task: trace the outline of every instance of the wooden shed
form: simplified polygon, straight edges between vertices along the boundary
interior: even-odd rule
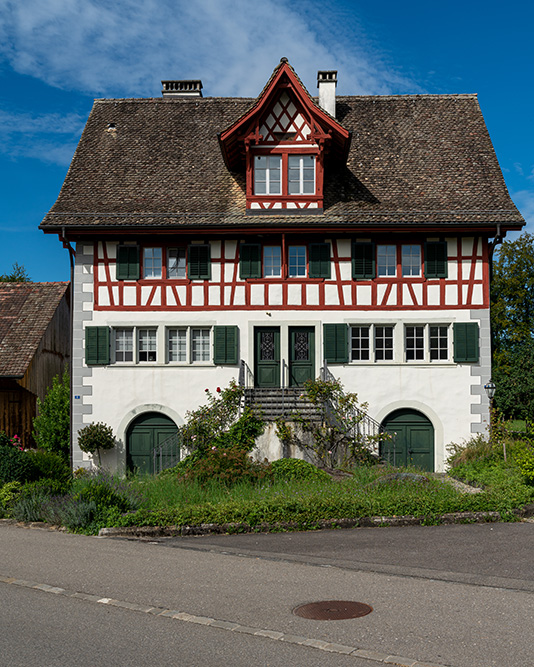
[[[43,399],[55,375],[62,375],[70,355],[70,291],[68,282],[42,283],[0,283],[0,431],[5,431],[8,436],[19,435],[25,448],[35,445],[32,436],[33,422],[37,409],[37,398]]]

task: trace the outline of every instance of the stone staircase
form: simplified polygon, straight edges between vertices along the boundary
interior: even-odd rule
[[[310,403],[304,394],[302,388],[247,388],[244,395],[245,405],[260,413],[263,419],[267,421],[274,421],[280,417],[286,417],[289,419],[292,414],[298,412],[302,417],[316,421],[322,421],[322,412],[320,408]]]

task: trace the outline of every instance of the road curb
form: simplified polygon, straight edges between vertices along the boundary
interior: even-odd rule
[[[252,526],[246,523],[202,524],[194,525],[109,527],[100,529],[98,537],[173,537],[214,534],[284,532],[289,531],[302,530],[302,526],[296,522],[280,522],[272,524],[263,523]],[[395,527],[423,525],[429,518],[423,516],[419,517],[407,515],[408,516],[383,516],[363,517],[352,519],[335,519],[319,521],[313,524],[312,529],[347,529],[361,527]],[[466,512],[448,513],[432,518],[442,525],[448,525],[462,523],[480,523],[497,522],[502,519],[501,513],[493,511],[484,512]],[[528,518],[534,516],[534,502],[511,512],[519,519]]]

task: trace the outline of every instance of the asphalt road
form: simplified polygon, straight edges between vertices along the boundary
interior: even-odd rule
[[[378,664],[431,665],[459,667],[528,667],[534,664],[531,635],[534,624],[534,568],[533,563],[534,523],[430,527],[363,529],[270,535],[217,536],[143,541],[92,538],[4,524],[0,525],[0,623],[0,665],[10,665],[227,665],[350,665],[371,667]],[[340,621],[314,621],[295,616],[291,611],[299,604],[320,600],[356,600],[373,606],[373,612],[363,618]],[[349,656],[336,651],[336,646],[354,648],[358,653]]]

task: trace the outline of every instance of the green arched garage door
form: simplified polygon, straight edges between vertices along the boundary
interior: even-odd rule
[[[400,409],[390,414],[383,422],[383,426],[386,432],[394,435],[393,443],[385,442],[381,449],[381,456],[393,465],[400,466],[415,466],[426,471],[434,471],[434,428],[428,418],[418,411],[407,409]]]
[[[127,431],[127,463],[128,469],[132,471],[136,470],[142,474],[152,474],[154,470],[153,465],[153,450],[169,437],[177,432],[177,426],[171,419],[161,413],[149,412],[141,415],[134,420],[130,425]]]

